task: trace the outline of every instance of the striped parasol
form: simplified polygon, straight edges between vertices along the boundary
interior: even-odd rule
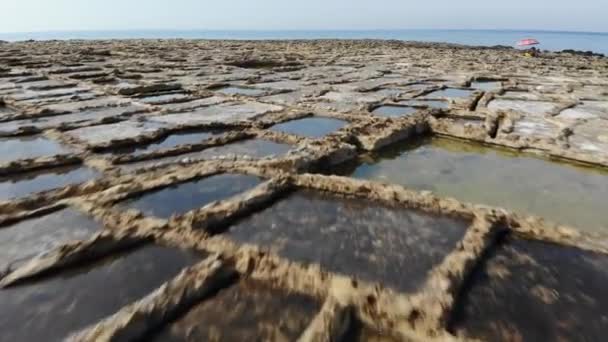
[[[531,46],[540,44],[541,43],[537,40],[533,38],[528,38],[520,40],[517,44],[517,46],[523,47],[526,46]]]

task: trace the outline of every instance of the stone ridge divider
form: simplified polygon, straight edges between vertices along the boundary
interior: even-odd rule
[[[96,120],[88,121],[84,126],[88,126],[109,123],[116,121],[121,121],[136,114],[144,114],[152,112],[154,108],[148,105],[139,103],[135,107],[134,102],[114,97],[109,97],[102,94],[94,94],[94,96],[88,99],[81,99],[76,103],[79,105],[72,108],[67,104],[63,103],[48,103],[37,106],[31,105],[25,107],[19,103],[11,102],[11,105],[18,109],[19,113],[1,117],[0,122],[6,122],[18,120],[33,120],[59,116],[69,114],[83,113],[89,110],[97,110],[123,107],[127,110],[131,103],[132,108],[114,116]],[[53,128],[60,130],[65,130],[83,127],[80,123],[63,123]],[[23,133],[38,132],[39,130],[34,127],[27,129],[22,129]]]
[[[320,310],[313,320],[299,338],[297,342],[324,342],[341,341],[348,331],[350,327],[353,317],[352,310],[348,302],[337,298],[331,291]],[[337,293],[343,297],[342,293]]]
[[[184,270],[178,275],[142,299],[125,307],[113,315],[104,319],[99,323],[74,334],[67,338],[66,341],[130,341],[142,339],[153,329],[161,326],[169,320],[223,286],[237,274],[218,256],[211,256],[195,265]]]
[[[240,132],[228,132],[217,137],[211,137],[200,142],[200,143],[181,145],[171,148],[158,150],[136,155],[120,155],[111,157],[111,162],[113,165],[124,164],[134,162],[150,160],[158,158],[174,156],[187,153],[201,151],[213,147],[221,146],[255,137],[255,133],[248,131],[244,131]],[[163,135],[163,137],[172,134],[180,133],[180,131],[173,131],[168,134]]]
[[[173,226],[183,227],[186,229],[201,229],[212,235],[219,233],[223,229],[231,222],[248,214],[266,206],[284,193],[290,190],[291,187],[286,176],[282,177],[280,176],[268,180],[260,184],[254,188],[246,192],[223,201],[213,202],[199,209],[193,210],[178,217],[172,217],[169,224]]]
[[[57,167],[68,166],[82,164],[86,153],[74,153],[72,154],[60,154],[52,156],[45,156],[36,158],[22,159],[10,162],[0,164],[0,176],[8,176],[21,174],[24,172],[34,171]]]
[[[64,244],[53,250],[38,257],[33,258],[23,265],[0,279],[0,288],[5,288],[16,285],[30,279],[52,273],[85,262],[99,259],[144,243],[147,239],[139,237],[132,237],[128,231],[118,232],[104,229],[104,231],[97,233],[88,240],[71,242]]]
[[[80,128],[110,124],[126,121],[136,115],[143,115],[154,109],[144,106],[132,106],[124,105],[122,106],[116,106],[100,107],[89,109],[92,111],[107,109],[123,108],[126,110],[111,116],[103,116],[99,118],[88,117],[87,120],[70,122],[62,122],[44,127],[28,126],[21,126],[16,130],[1,134],[3,136],[16,136],[50,132],[54,131],[59,132],[63,132],[73,130]],[[33,120],[47,118],[50,117],[59,117],[63,115],[75,115],[78,113],[60,113],[51,115],[39,116],[35,118],[29,118]],[[86,115],[86,110],[79,113]]]
[[[130,192],[113,192],[125,190],[120,186],[109,191],[101,196],[92,196],[88,199],[75,198],[67,201],[75,209],[90,215],[96,220],[102,222],[106,230],[96,234],[88,240],[66,243],[43,255],[35,258],[7,275],[0,283],[0,287],[6,287],[26,279],[76,264],[85,260],[96,259],[145,241],[153,237],[152,232],[159,229],[166,229],[167,224],[173,227],[185,226],[188,221],[190,227],[197,222],[205,222],[210,227],[212,223],[219,225],[228,217],[233,218],[239,215],[243,215],[271,200],[276,192],[285,188],[285,181],[280,179],[271,179],[244,193],[222,201],[214,202],[200,209],[191,211],[179,216],[173,216],[168,220],[143,217],[141,213],[135,210],[120,210],[110,205],[116,202],[149,191],[171,185],[176,183],[166,183],[167,180],[175,182],[179,179],[170,178],[156,182],[150,182],[147,189],[132,187]],[[222,173],[221,169],[213,168],[191,175],[192,178],[207,177]],[[67,206],[66,204],[29,213],[28,217],[58,210]],[[265,174],[255,169],[241,168],[239,173],[260,176]],[[190,178],[185,178],[178,181],[187,182]]]
[[[462,239],[451,253],[447,255],[441,263],[431,270],[426,283],[418,293],[420,312],[425,312],[428,316],[425,323],[433,325],[425,327],[431,333],[447,326],[457,298],[461,293],[469,276],[474,268],[481,262],[483,256],[495,247],[499,239],[507,230],[503,225],[501,218],[491,212],[482,214],[478,212]]]
[[[14,212],[7,214],[0,215],[0,229],[6,228],[8,226],[17,222],[31,218],[42,216],[62,209],[67,207],[65,201],[59,201],[54,203],[47,206],[40,206],[35,209],[31,210],[22,211]]]

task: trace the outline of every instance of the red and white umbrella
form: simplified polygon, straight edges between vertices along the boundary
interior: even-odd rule
[[[540,44],[541,43],[537,40],[533,38],[528,38],[520,40],[517,44],[517,46],[523,47],[526,46],[531,46]]]

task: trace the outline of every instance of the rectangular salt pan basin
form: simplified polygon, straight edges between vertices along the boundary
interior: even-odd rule
[[[269,208],[242,220],[228,229],[229,237],[240,242],[256,244],[270,249],[291,260],[307,263],[317,263],[330,271],[349,275],[371,282],[377,282],[402,291],[414,291],[423,284],[429,271],[441,262],[461,239],[468,225],[466,221],[449,217],[435,216],[423,212],[402,208],[392,208],[361,199],[345,199],[320,193],[302,191],[291,195]]]
[[[307,118],[289,121],[271,127],[272,130],[289,134],[293,134],[311,138],[321,138],[342,128],[347,125],[347,122],[338,119],[315,117]]]
[[[552,162],[530,154],[518,154],[509,150],[495,149],[448,139],[433,138],[424,140],[416,144],[395,145],[368,159],[351,173],[353,177],[400,184],[415,189],[433,191],[439,195],[453,197],[462,201],[497,206],[527,214],[537,215],[558,223],[568,224],[586,230],[608,230],[605,212],[605,204],[608,200],[608,171],[587,168],[561,163]]]
[[[95,179],[99,176],[99,173],[86,167],[70,166],[66,167],[62,167],[22,173],[18,175],[0,177],[0,200],[9,200],[21,198],[41,192],[62,188],[69,185],[74,185]]]
[[[385,117],[401,117],[410,115],[416,112],[418,110],[413,107],[400,106],[388,105],[384,105],[372,110],[372,114]]]
[[[212,137],[214,133],[206,132],[186,132],[182,133],[176,133],[154,142],[147,144],[135,146],[135,145],[117,149],[114,149],[109,153],[114,154],[127,154],[140,155],[157,151],[176,147],[181,145],[196,144],[200,143]]]
[[[175,214],[183,214],[191,210],[200,208],[214,201],[223,200],[251,189],[261,182],[259,178],[254,176],[231,174],[222,174],[179,184],[144,194],[136,198],[127,200],[120,205],[123,207],[140,210],[146,215],[168,218]]]

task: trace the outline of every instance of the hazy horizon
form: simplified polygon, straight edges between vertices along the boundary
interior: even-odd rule
[[[353,29],[349,28],[335,29],[217,29],[195,28],[183,29],[161,28],[144,28],[122,29],[105,29],[101,30],[93,29],[65,30],[48,30],[28,31],[0,32],[0,34],[16,34],[39,33],[60,33],[83,32],[176,32],[353,32],[396,31],[486,31],[509,32],[528,32],[533,33],[537,32],[552,33],[576,33],[599,34],[603,35],[608,33],[608,31],[563,30],[528,29],[524,28],[517,29],[511,28],[500,29],[490,28],[427,28],[422,27],[418,28],[401,28],[389,29],[385,28],[365,29]]]
[[[218,31],[317,31],[422,30],[496,30],[584,32],[608,33],[608,23],[604,18],[608,10],[608,3],[597,0],[580,0],[576,2],[561,0],[537,0],[533,3],[527,0],[513,0],[506,3],[490,3],[480,0],[462,0],[457,3],[446,0],[440,0],[424,3],[400,0],[382,0],[371,2],[364,0],[338,0],[330,1],[312,0],[290,3],[277,0],[261,0],[255,3],[244,0],[204,3],[193,0],[175,0],[169,4],[159,0],[151,0],[144,3],[134,3],[121,0],[91,0],[87,2],[75,0],[19,0],[3,5],[3,15],[0,21],[0,33],[95,31],[146,31],[150,30],[185,31],[199,30]]]

